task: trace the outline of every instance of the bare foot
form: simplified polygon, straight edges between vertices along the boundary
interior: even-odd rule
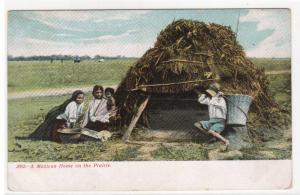
[[[223,152],[227,151],[228,148],[230,144],[229,140],[225,140],[223,147],[221,147],[221,151]]]
[[[227,145],[227,148],[230,144],[229,140],[226,139],[224,143],[226,147]]]

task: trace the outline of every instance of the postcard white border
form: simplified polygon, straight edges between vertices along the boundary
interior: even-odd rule
[[[295,121],[300,117],[299,112],[295,108],[300,108],[299,101],[296,99],[299,95],[299,90],[297,90],[296,83],[300,83],[299,70],[299,55],[296,54],[300,51],[299,43],[300,37],[295,35],[299,35],[299,30],[300,6],[299,1],[293,0],[283,1],[255,0],[242,0],[238,1],[234,0],[207,0],[203,1],[191,0],[173,0],[168,2],[159,0],[154,0],[150,1],[144,0],[127,0],[125,4],[123,0],[63,0],[65,1],[57,0],[20,0],[5,0],[5,6],[0,6],[3,9],[1,21],[1,30],[3,30],[1,34],[2,46],[0,52],[2,62],[1,81],[1,105],[3,106],[1,110],[7,110],[7,96],[6,91],[7,87],[6,40],[6,31],[7,27],[6,20],[6,10],[36,10],[63,9],[153,9],[200,8],[290,8],[292,11],[292,96],[293,118],[293,164],[297,166],[293,166],[293,188],[289,190],[271,191],[243,191],[244,195],[246,192],[250,193],[255,192],[259,193],[294,194],[300,193],[300,170],[299,166],[300,162],[299,152],[300,148],[299,140],[300,134],[298,130],[300,127]],[[1,155],[1,159],[5,163],[1,163],[1,168],[0,172],[6,173],[8,164],[7,161],[7,135],[6,131],[7,127],[7,112],[1,112],[1,126],[4,133],[1,137],[2,149],[4,155]],[[4,182],[3,191],[12,194],[7,189],[7,176],[5,173],[4,178]],[[219,191],[217,193],[239,193],[242,191]],[[248,161],[254,166],[261,161]],[[212,162],[207,162],[211,165],[219,161],[214,161]],[[272,166],[272,161],[268,161],[269,165]],[[209,192],[196,192],[199,193],[207,193]],[[213,191],[209,193],[215,193]]]
[[[251,161],[151,161],[129,162],[55,162],[33,163],[8,163],[8,185],[10,190],[15,191],[27,192],[34,191],[90,191],[178,191],[221,190],[276,190],[288,189],[291,187],[292,165],[292,160],[261,160],[254,163]]]

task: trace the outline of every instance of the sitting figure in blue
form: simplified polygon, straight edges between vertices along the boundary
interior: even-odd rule
[[[220,90],[220,85],[217,83],[212,83],[206,91],[206,94],[202,94],[197,90],[195,90],[199,97],[198,101],[202,104],[204,104],[208,105],[209,117],[209,121],[205,121],[195,122],[194,126],[208,134],[222,141],[225,145],[227,148],[229,145],[229,140],[228,140],[221,135],[221,133],[225,128],[225,124],[227,111],[226,102],[223,96],[223,94]]]

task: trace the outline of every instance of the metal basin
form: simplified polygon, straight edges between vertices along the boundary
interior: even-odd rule
[[[63,129],[60,129],[56,131],[59,133],[60,140],[61,138],[62,143],[78,143],[79,141],[79,139],[81,135],[81,129],[74,129],[67,128]]]

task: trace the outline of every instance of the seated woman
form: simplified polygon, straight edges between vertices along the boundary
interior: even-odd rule
[[[62,104],[51,109],[47,114],[43,123],[39,125],[37,129],[31,134],[30,133],[29,138],[33,139],[44,140],[50,140],[58,142],[60,142],[59,136],[58,135],[57,130],[61,128],[73,128],[78,121],[83,112],[83,110],[84,92],[80,90],[75,90],[77,91],[74,91],[70,99],[67,100]]]
[[[104,88],[100,85],[95,85],[93,88],[92,94],[94,98],[93,99],[89,104],[88,109],[85,114],[84,119],[82,125],[83,128],[87,128],[92,130],[99,131],[107,129],[108,127],[109,120],[107,106],[107,100],[104,96],[103,94]]]
[[[104,130],[108,130],[111,117],[112,117],[116,114],[115,105],[115,101],[113,97],[114,91],[114,89],[110,88],[106,88],[106,91],[102,86],[98,85],[95,85],[92,93],[94,97],[94,98],[89,104],[89,106],[84,118],[84,120],[82,124],[82,127],[93,130],[98,131]]]

